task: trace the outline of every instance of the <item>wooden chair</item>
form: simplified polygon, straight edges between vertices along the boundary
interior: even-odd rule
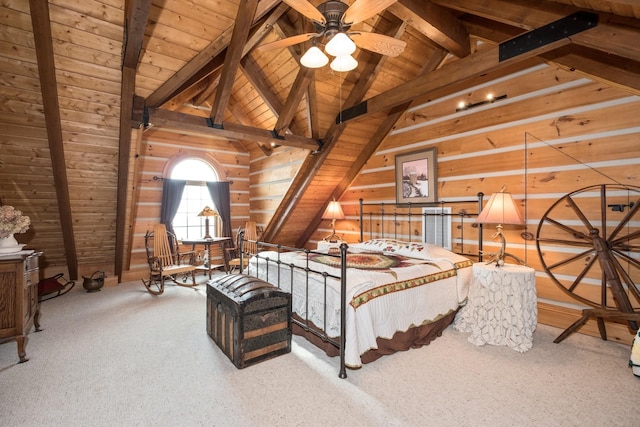
[[[161,295],[164,291],[164,283],[167,278],[171,280],[178,285],[189,287],[196,286],[195,274],[196,268],[195,251],[180,253],[178,241],[173,234],[167,231],[165,224],[155,224],[152,232],[147,230],[145,237],[145,246],[147,258],[150,270],[149,280],[142,279],[147,290],[154,295]],[[186,283],[189,273],[191,276],[191,283]],[[182,284],[177,279],[178,275],[182,275]]]
[[[233,250],[229,252],[229,258],[227,262],[227,273],[232,273],[235,269],[240,267],[242,258],[243,269],[248,265],[248,261],[251,255],[256,253],[257,249],[257,244],[255,243],[258,239],[256,221],[248,221],[243,228],[239,228],[236,234],[235,244],[235,248],[229,248]],[[244,253],[241,258],[240,249],[242,246],[242,239],[244,239]]]

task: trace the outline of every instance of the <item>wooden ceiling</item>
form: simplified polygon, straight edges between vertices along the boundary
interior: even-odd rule
[[[88,261],[93,241],[108,242],[111,229],[105,228],[98,237],[93,223],[74,227],[71,210],[86,209],[97,222],[114,202],[92,198],[96,188],[114,189],[118,198],[115,226],[116,273],[124,250],[131,128],[141,124],[189,129],[237,141],[249,151],[259,145],[268,155],[272,143],[303,148],[310,152],[265,230],[265,239],[301,246],[320,223],[323,207],[334,197],[338,199],[407,108],[526,66],[525,61],[546,61],[640,95],[640,6],[637,0],[600,1],[596,0],[397,0],[385,10],[354,25],[351,30],[381,33],[407,42],[404,51],[397,57],[385,56],[358,48],[354,54],[360,65],[350,73],[333,73],[328,66],[313,71],[299,65],[300,56],[310,45],[306,43],[267,52],[258,46],[297,34],[314,31],[311,21],[281,0],[95,0],[89,3],[77,0],[5,1],[0,5],[7,30],[0,41],[3,59],[2,68],[7,75],[4,96],[17,98],[5,108],[19,110],[3,115],[6,126],[20,126],[20,146],[13,149],[23,157],[30,157],[25,141],[38,140],[48,144],[56,190],[43,176],[38,182],[43,205],[58,203],[60,227],[50,225],[52,246],[62,232],[68,265],[76,265],[78,252]],[[581,11],[598,13],[598,26],[500,64],[496,57],[499,43]],[[117,158],[117,165],[104,164],[99,180],[86,178],[98,165],[87,160],[87,145],[109,158]],[[20,195],[9,186],[2,191],[17,199]],[[148,123],[140,113],[142,104],[149,108]],[[42,86],[42,111],[36,95]],[[302,211],[305,222],[291,220]],[[21,107],[30,101],[36,108]],[[309,0],[316,7],[323,0]],[[74,233],[81,248],[75,248]],[[117,173],[117,183],[109,177]]]
[[[306,148],[311,152],[265,232],[265,239],[281,241],[286,244],[303,245],[320,221],[319,213],[332,197],[339,197],[372,153],[412,102],[443,96],[472,81],[512,71],[532,56],[581,72],[590,77],[640,93],[639,73],[640,49],[637,42],[640,31],[640,5],[631,0],[613,1],[576,0],[542,1],[506,0],[398,0],[380,13],[354,25],[351,30],[381,33],[405,41],[408,47],[398,56],[391,58],[359,48],[354,55],[360,65],[350,73],[335,73],[327,66],[313,71],[299,65],[300,56],[310,45],[306,43],[271,51],[260,50],[260,45],[314,30],[310,20],[284,2],[274,0],[202,1],[154,0],[149,5],[144,1],[132,2],[129,21],[146,21],[143,38],[138,35],[129,39],[142,40],[135,78],[135,93],[146,99],[146,105],[153,108],[150,118],[151,125],[185,126],[243,141],[247,145],[259,143],[268,154],[271,143]],[[498,61],[496,44],[571,15],[581,9],[599,14],[597,27],[504,62]],[[341,115],[354,105],[361,117],[363,107],[367,109],[366,126],[361,119],[339,124]],[[312,220],[303,226],[291,220],[293,210],[311,212]],[[310,0],[316,7],[322,0]]]

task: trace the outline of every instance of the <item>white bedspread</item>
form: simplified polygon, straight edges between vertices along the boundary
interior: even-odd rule
[[[461,302],[465,300],[471,278],[471,261],[444,249],[429,248],[429,257],[413,258],[403,258],[402,266],[377,271],[352,268],[347,269],[347,298],[345,364],[353,368],[361,366],[360,355],[371,349],[377,348],[376,337],[389,339],[398,331],[406,331],[411,327],[430,323],[458,309]],[[304,271],[290,268],[289,263],[305,267],[307,261],[304,253],[293,253],[261,252],[256,272],[256,258],[250,263],[248,274],[256,276],[292,293],[293,311],[303,318],[307,318],[316,326],[326,331],[327,335],[333,338],[340,336],[340,283],[338,279],[310,273],[308,279]],[[308,268],[339,277],[340,269],[310,260]],[[266,258],[281,261],[280,269],[272,262],[267,263]]]

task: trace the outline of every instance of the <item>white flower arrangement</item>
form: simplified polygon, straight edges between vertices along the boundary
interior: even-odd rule
[[[23,216],[21,211],[15,209],[13,206],[4,205],[0,207],[0,235],[6,235],[10,234],[23,233],[27,231],[30,225],[30,218],[24,214]]]

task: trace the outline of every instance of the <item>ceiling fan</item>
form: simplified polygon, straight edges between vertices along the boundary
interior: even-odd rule
[[[379,13],[398,0],[355,0],[351,6],[339,0],[329,0],[316,7],[307,0],[282,0],[303,15],[312,20],[317,32],[301,34],[283,39],[260,46],[260,50],[272,50],[291,46],[311,40],[315,44],[316,39],[323,39],[327,41],[326,52],[335,57],[350,57],[356,46],[370,51],[389,56],[398,56],[406,46],[406,42],[384,35],[376,33],[355,31],[349,31],[352,25],[363,21]],[[330,46],[333,39],[335,45],[342,44],[338,47]],[[325,61],[321,66],[325,64],[328,60],[325,55]]]

